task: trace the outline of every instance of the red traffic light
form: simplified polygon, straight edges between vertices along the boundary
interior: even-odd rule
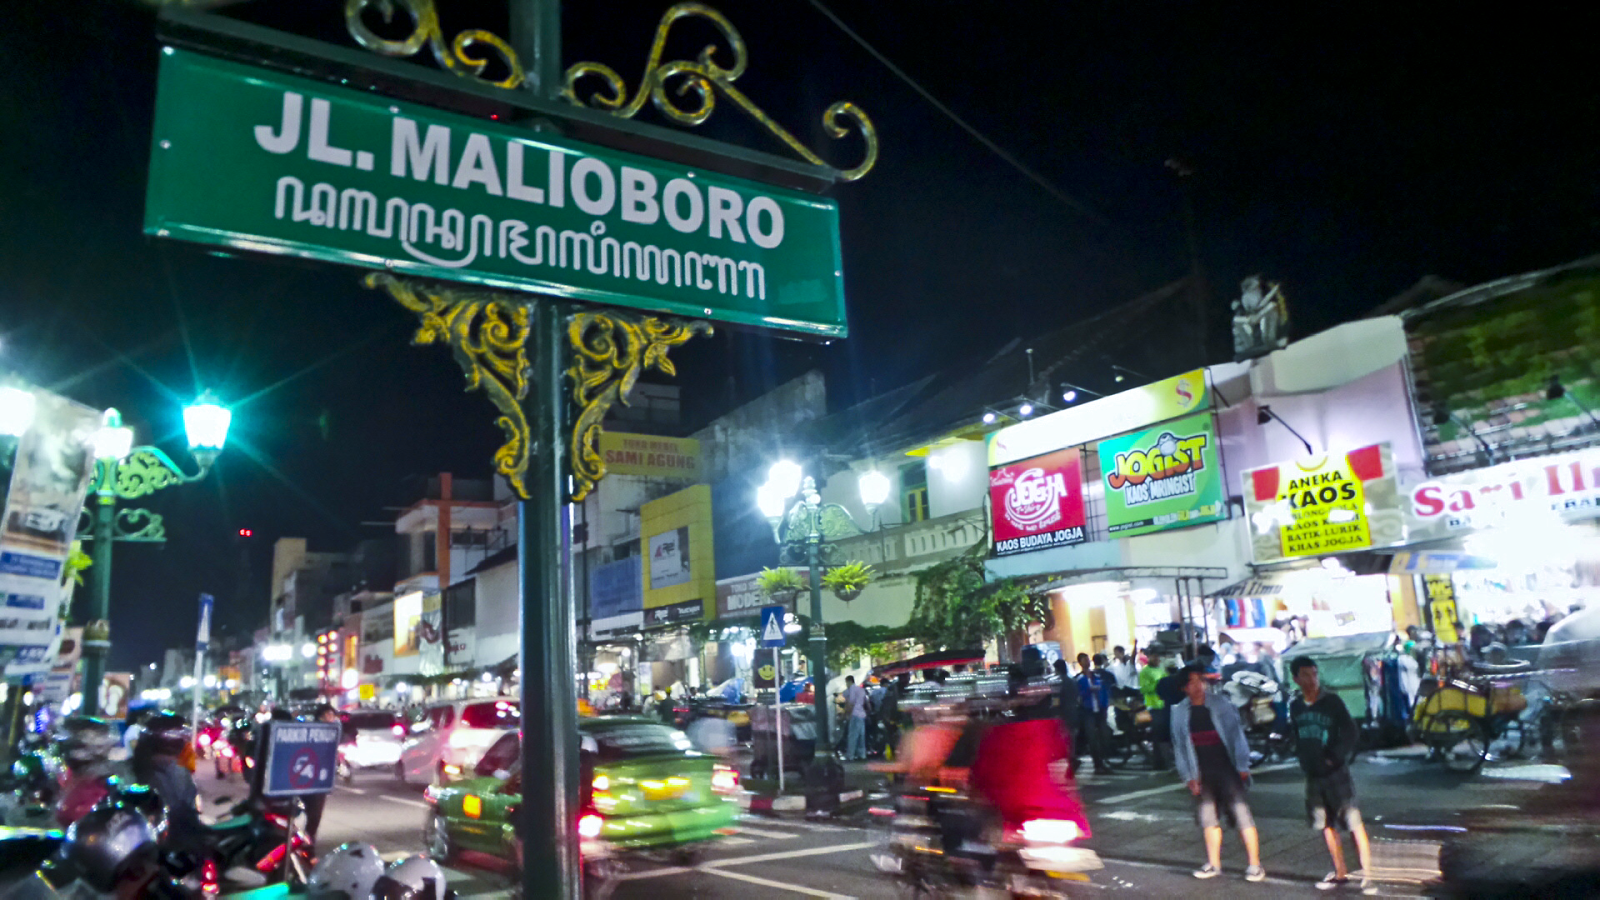
[[[240,528],[237,534],[241,537],[253,537],[253,530],[248,528]]]

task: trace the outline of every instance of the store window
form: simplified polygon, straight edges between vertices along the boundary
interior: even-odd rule
[[[926,462],[919,461],[900,466],[901,504],[902,521],[906,523],[925,521],[929,516]]]
[[[475,613],[476,607],[475,598],[476,578],[470,578],[448,588],[444,593],[444,612],[447,631],[475,625]]]

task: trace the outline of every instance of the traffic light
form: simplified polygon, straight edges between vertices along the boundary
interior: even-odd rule
[[[247,528],[240,528],[238,531],[238,536],[247,538],[253,536],[253,529]]]

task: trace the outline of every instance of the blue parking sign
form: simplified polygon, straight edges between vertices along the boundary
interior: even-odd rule
[[[786,610],[785,606],[769,606],[761,608],[761,624],[760,628],[761,644],[762,648],[783,648],[786,644],[786,638],[784,628],[784,619]]]
[[[265,763],[264,795],[276,797],[326,794],[334,788],[337,751],[342,731],[340,723],[305,722],[274,722],[267,723]]]

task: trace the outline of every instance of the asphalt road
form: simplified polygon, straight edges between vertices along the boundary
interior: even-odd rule
[[[1327,868],[1326,850],[1302,822],[1300,776],[1291,766],[1275,766],[1259,771],[1252,794],[1270,880],[1259,885],[1242,881],[1243,854],[1233,834],[1225,841],[1223,877],[1199,882],[1188,873],[1203,855],[1189,797],[1171,774],[1134,770],[1110,776],[1085,775],[1080,786],[1097,833],[1092,843],[1107,860],[1087,893],[1134,892],[1147,897],[1262,897],[1323,896],[1310,883]],[[621,900],[659,900],[664,897],[747,898],[753,897],[886,898],[898,896],[893,881],[873,868],[868,852],[875,838],[864,814],[824,821],[750,815],[742,819],[735,834],[720,839],[694,867],[635,861],[614,895]],[[1536,786],[1540,772],[1514,767],[1484,773],[1464,781],[1411,761],[1363,761],[1355,771],[1370,825],[1398,815],[1450,810],[1464,804],[1513,803]],[[358,775],[353,786],[337,788],[328,800],[318,845],[325,849],[347,840],[369,841],[387,856],[422,850],[421,828],[427,811],[420,786],[401,786],[386,774]],[[503,895],[510,884],[507,866],[495,859],[469,855],[449,871],[452,886],[465,898]],[[199,777],[202,794],[209,798],[240,792],[237,782],[218,784],[204,765]],[[1385,895],[1413,893],[1400,888],[1385,888]]]

